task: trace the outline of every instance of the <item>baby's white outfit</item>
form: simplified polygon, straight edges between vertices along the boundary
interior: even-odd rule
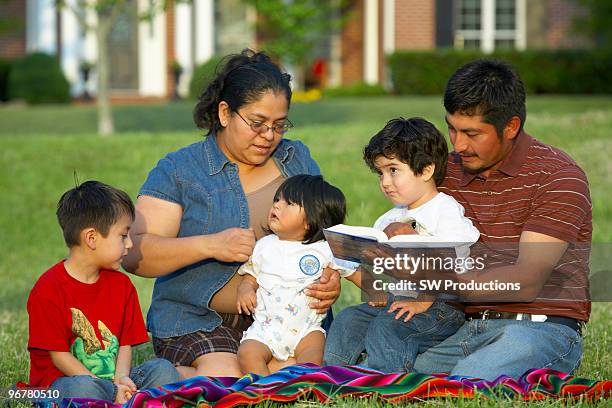
[[[324,268],[329,267],[338,269],[342,278],[351,275],[355,270],[344,269],[348,266],[335,261],[327,241],[320,241],[310,244],[304,244],[298,241],[285,241],[272,234],[262,238],[256,243],[252,256],[238,271],[239,275],[249,274],[255,277],[259,286],[256,295],[257,303],[254,313],[254,322],[244,333],[241,342],[251,338],[267,345],[276,359],[284,361],[293,356],[296,347],[300,340],[313,331],[325,332],[321,327],[321,322],[326,315],[318,314],[307,305],[316,299],[307,296],[304,292],[307,286],[319,279]]]

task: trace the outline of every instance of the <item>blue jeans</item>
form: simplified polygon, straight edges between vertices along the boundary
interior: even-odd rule
[[[438,343],[457,331],[465,321],[463,313],[443,302],[435,302],[425,313],[417,314],[410,321],[395,320],[395,314],[386,313],[393,301],[403,299],[389,294],[387,307],[373,307],[365,303],[349,307],[343,310],[335,317],[327,336],[324,357],[325,365],[352,365],[360,363],[385,372],[411,371],[417,354]],[[368,355],[364,360],[360,360],[364,351]]]
[[[79,375],[77,376],[67,376],[61,377],[54,381],[49,388],[51,390],[59,390],[60,400],[64,398],[90,398],[114,402],[116,397],[117,389],[116,385],[110,380],[96,378],[86,375]],[[162,359],[153,359],[131,369],[130,376],[139,390],[145,388],[158,386],[179,381],[180,377],[175,367],[169,361]]]
[[[572,329],[566,326],[554,323],[507,320],[473,320],[467,322],[453,335],[418,356],[414,366],[415,370],[428,374],[445,372],[452,374],[492,380],[504,374],[516,379],[532,368],[549,368],[563,372],[570,373],[578,367],[582,353],[582,338]],[[328,334],[325,350],[325,363],[329,365],[350,365],[358,363],[358,359],[365,347],[365,335],[373,315],[372,309],[382,309],[362,304],[346,308],[337,315]]]
[[[579,365],[582,352],[582,338],[575,330],[564,325],[554,323],[510,320],[477,320],[467,321],[456,333],[437,345],[419,355],[415,363],[415,370],[425,373],[435,373],[446,372],[451,374],[485,379],[491,381],[504,374],[516,379],[532,368],[548,368],[567,373],[573,372]]]
[[[365,335],[372,320],[380,314],[386,312],[386,308],[382,307],[375,307],[369,306],[366,302],[343,309],[334,318],[330,328],[327,332],[324,354],[324,365],[354,365],[360,362],[360,358],[365,349]]]
[[[388,307],[384,309],[386,313],[380,313],[372,320],[366,333],[365,348],[367,355],[367,365],[371,368],[387,373],[414,371],[414,365],[417,355],[438,344],[456,332],[465,322],[465,316],[462,312],[443,302],[435,301],[427,311],[415,315],[409,320],[405,322],[403,319],[406,315],[397,320],[395,318],[397,312],[387,313]]]

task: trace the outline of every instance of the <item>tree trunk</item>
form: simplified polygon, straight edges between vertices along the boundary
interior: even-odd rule
[[[102,136],[107,136],[114,133],[114,126],[109,97],[109,69],[108,36],[112,22],[111,18],[98,12],[98,28],[96,35],[98,52],[97,71],[97,102],[98,124],[98,133]]]
[[[294,71],[295,77],[293,80],[295,90],[300,91],[305,91],[305,70],[304,65],[305,64],[301,63],[299,64],[295,64],[294,67]]]

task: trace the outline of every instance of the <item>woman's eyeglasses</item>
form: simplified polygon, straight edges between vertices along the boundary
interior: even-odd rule
[[[256,133],[267,133],[271,129],[276,133],[282,135],[292,128],[293,124],[287,119],[283,122],[279,123],[276,123],[271,126],[269,126],[262,122],[254,121],[250,123],[237,111],[233,111]]]

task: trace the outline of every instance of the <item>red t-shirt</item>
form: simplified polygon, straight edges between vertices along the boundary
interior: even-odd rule
[[[52,362],[49,351],[70,351],[70,347],[77,337],[72,330],[73,309],[79,309],[94,329],[95,334],[104,349],[102,336],[98,327],[99,320],[117,337],[120,346],[141,344],[148,341],[148,335],[144,324],[136,290],[128,277],[119,271],[102,270],[96,283],[90,284],[82,283],[68,274],[64,266],[63,260],[43,274],[37,281],[29,295],[27,306],[29,317],[29,336],[28,349],[30,353],[30,386],[48,387],[54,380],[64,375]]]

